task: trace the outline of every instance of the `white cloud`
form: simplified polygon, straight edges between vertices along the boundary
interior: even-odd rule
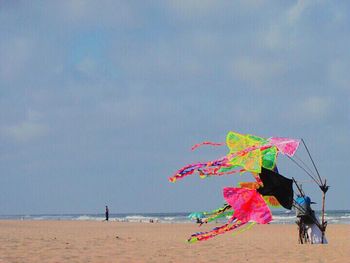
[[[260,36],[262,40],[261,43],[262,43],[268,48],[272,50],[285,50],[295,46],[295,42],[294,33],[292,29],[288,26],[287,26],[282,23],[275,23],[269,27],[267,31],[260,32]]]
[[[346,25],[347,21],[348,14],[346,9],[344,9],[341,7],[334,5],[333,4],[332,13],[332,18],[333,18],[332,22],[338,24],[342,24]]]
[[[43,118],[43,114],[37,111],[30,109],[27,112],[27,120],[31,122],[34,122],[39,121]]]
[[[126,1],[118,1],[106,0],[102,1],[82,0],[78,0],[72,1],[68,0],[64,0],[56,3],[49,3],[47,7],[51,10],[55,19],[59,22],[67,24],[71,27],[99,27],[101,26],[110,28],[123,26],[124,27],[134,26],[139,24],[140,15],[137,8]]]
[[[39,122],[42,117],[42,114],[36,111],[28,110],[27,114],[26,119],[17,123],[13,125],[5,125],[0,128],[1,133],[4,135],[14,139],[20,142],[26,142],[31,140],[45,135],[49,131],[48,127],[44,124]]]
[[[313,123],[314,125],[319,124],[325,124],[330,122],[330,117],[331,119],[333,114],[332,109],[334,108],[332,98],[328,97],[314,96],[310,96],[312,97],[307,97],[302,100],[296,101],[290,103],[290,107],[283,108],[283,111],[281,111],[281,118],[284,120],[288,120],[289,124],[301,126],[307,123]]]
[[[74,0],[76,1],[62,1],[61,4],[62,7],[66,12],[67,17],[78,19],[85,16],[86,14],[90,12],[89,7],[88,1],[78,0]]]
[[[165,1],[165,7],[169,10],[171,14],[175,15],[175,17],[182,19],[187,19],[209,17],[213,17],[217,18],[220,14],[222,15],[228,12],[232,15],[239,10],[239,12],[249,12],[257,9],[264,5],[268,1],[264,0],[242,0],[226,1],[204,0],[181,0],[183,1],[175,0]]]
[[[298,0],[297,3],[288,10],[287,15],[288,22],[291,24],[293,24],[298,21],[302,14],[306,8],[312,1]]]
[[[234,61],[232,65],[230,66],[233,73],[234,78],[238,79],[254,86],[260,87],[269,81],[273,80],[274,78],[278,78],[285,70],[284,64],[278,61],[258,59],[247,57],[243,57]]]
[[[299,40],[297,36],[299,31],[303,30],[302,26],[299,22],[307,9],[316,4],[321,3],[319,1],[298,0],[294,5],[287,9],[278,16],[274,17],[270,22],[270,26],[265,30],[260,33],[262,39],[266,46],[271,49],[289,49],[290,47],[294,47]]]
[[[301,110],[303,113],[305,115],[312,119],[319,120],[325,118],[329,115],[331,107],[331,102],[329,98],[323,97],[318,97],[314,96],[316,97],[310,97],[303,101],[301,106]]]
[[[332,97],[320,96],[310,96],[296,101],[292,98],[288,103],[288,99],[281,104],[279,103],[278,111],[274,111],[278,116],[278,118],[281,123],[286,122],[291,128],[296,129],[305,130],[305,125],[311,124],[313,128],[314,127],[322,127],[322,131],[318,131],[321,133],[325,130],[325,128],[335,121],[337,121],[334,109],[336,105],[334,104],[334,100]]]
[[[76,67],[78,71],[82,73],[87,75],[92,73],[94,72],[96,68],[96,64],[94,60],[91,58],[87,57],[83,59],[82,59]]]
[[[185,1],[168,1],[167,4],[168,8],[175,13],[184,17],[189,17],[195,15],[203,15],[207,14],[211,11],[216,7],[218,6],[218,5],[217,1],[211,0],[189,0]]]
[[[133,96],[120,100],[113,100],[105,101],[101,102],[98,106],[98,112],[102,112],[104,115],[108,116],[118,123],[118,127],[131,127],[136,125],[144,120],[150,107],[151,103],[150,99],[138,96]]]

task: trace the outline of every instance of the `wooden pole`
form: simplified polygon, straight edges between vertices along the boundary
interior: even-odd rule
[[[322,193],[322,244],[324,243],[325,229],[325,216],[324,218],[325,210],[325,197],[326,191],[322,191],[323,195]],[[326,180],[325,178],[324,185],[325,187],[326,185]]]
[[[303,192],[301,187],[299,186],[297,182],[294,178],[293,176],[292,179],[296,186],[301,196],[304,197],[305,196]]]

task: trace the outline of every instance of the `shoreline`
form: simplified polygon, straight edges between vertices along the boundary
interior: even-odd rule
[[[136,213],[110,213],[109,217],[110,221],[125,222],[148,222],[152,221],[162,223],[193,223],[193,221],[188,218],[189,213],[184,212],[162,213]],[[0,215],[0,220],[39,220],[41,221],[45,220],[60,221],[64,220],[83,221],[102,221],[106,218],[104,214],[82,213],[78,214],[49,214],[5,215]],[[326,214],[326,221],[330,224],[350,224],[350,210],[328,210]],[[271,224],[289,224],[294,225],[296,218],[295,213],[291,212],[286,213],[285,211],[272,211],[273,217]],[[216,222],[223,224],[226,223],[226,219],[220,219]],[[320,215],[316,212],[317,217],[321,220]]]

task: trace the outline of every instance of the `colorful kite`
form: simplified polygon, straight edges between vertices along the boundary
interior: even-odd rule
[[[192,242],[206,240],[220,234],[240,228],[245,225],[247,225],[243,230],[250,228],[254,223],[267,224],[272,220],[272,215],[268,205],[276,207],[281,205],[287,209],[291,209],[293,198],[292,180],[288,179],[277,173],[276,161],[278,153],[293,156],[299,145],[299,141],[294,139],[274,137],[267,139],[251,135],[244,135],[234,132],[228,132],[226,139],[226,144],[229,150],[228,155],[212,161],[190,164],[177,171],[169,180],[172,182],[192,174],[197,171],[202,179],[211,176],[218,176],[236,173],[251,172],[254,176],[257,182],[243,182],[239,183],[239,187],[226,187],[223,191],[224,199],[228,202],[224,206],[210,212],[203,212],[205,218],[201,220],[201,224],[210,222],[219,218],[225,217],[229,217],[228,221],[224,225],[217,227],[207,232],[199,232],[192,235],[187,241]],[[203,142],[192,147],[192,151],[203,145],[219,146],[224,145],[221,143]]]
[[[230,207],[235,211],[230,213],[231,217],[227,223],[208,232],[201,232],[193,234],[188,241],[191,242],[206,240],[215,236],[241,227],[251,221],[256,223],[265,224],[269,223],[272,219],[272,215],[270,210],[261,195],[254,189],[238,188],[234,188],[228,187],[223,189],[223,193],[224,197],[228,203],[225,207]]]
[[[176,172],[173,176],[168,179],[172,182],[181,179],[197,171],[202,179],[209,176],[219,176],[229,174],[245,172],[260,173],[262,167],[268,169],[273,170],[276,166],[276,161],[278,153],[281,153],[289,156],[293,156],[299,145],[299,141],[292,139],[274,137],[267,139],[251,135],[244,135],[234,132],[228,132],[226,139],[226,144],[229,149],[229,153],[225,156],[215,160],[207,162],[200,162],[187,165]],[[191,149],[195,149],[203,145],[210,145],[221,146],[221,143],[205,142],[194,146]]]

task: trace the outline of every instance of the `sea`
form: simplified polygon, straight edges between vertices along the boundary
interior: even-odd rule
[[[190,212],[182,212],[178,213],[114,213],[109,214],[109,221],[128,222],[138,222],[147,223],[151,222],[156,223],[194,223],[188,216]],[[104,214],[38,214],[34,215],[0,215],[0,220],[56,220],[91,221],[101,221],[105,220]],[[330,224],[350,224],[350,210],[328,210],[325,214],[325,220]],[[294,211],[273,211],[273,220],[270,224],[295,224],[296,218]],[[217,223],[226,222],[227,219],[223,218],[218,220]],[[321,219],[321,215],[320,211],[316,211],[316,216]]]

